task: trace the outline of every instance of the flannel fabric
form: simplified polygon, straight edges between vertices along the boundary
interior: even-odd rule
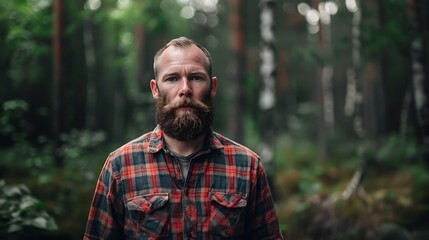
[[[124,145],[110,154],[104,165],[97,183],[93,200],[90,210],[84,239],[283,239],[280,232],[271,194],[263,167],[258,156],[249,149],[230,140],[217,133],[211,131],[206,140],[205,147],[191,159],[188,177],[184,179],[178,162],[165,146],[162,138],[163,132],[158,128]]]

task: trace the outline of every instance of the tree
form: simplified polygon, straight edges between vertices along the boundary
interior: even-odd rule
[[[63,164],[63,161],[60,155],[58,150],[60,143],[59,144],[60,126],[60,91],[61,79],[62,81],[61,72],[62,63],[61,50],[61,28],[62,4],[61,0],[54,0],[53,5],[53,14],[54,18],[53,25],[53,37],[52,41],[53,47],[53,78],[52,101],[52,108],[53,112],[52,114],[53,120],[52,129],[52,133],[54,144],[53,154],[56,165],[60,168]]]
[[[275,114],[276,96],[275,92],[276,80],[276,74],[277,64],[275,50],[274,18],[275,0],[260,0],[260,32],[261,36],[260,51],[260,75],[262,84],[259,101],[260,115],[260,121],[261,149],[261,158],[264,163],[267,173],[269,181],[272,182],[275,139]]]
[[[410,7],[409,15],[411,26],[416,32],[410,46],[411,54],[413,96],[414,96],[415,109],[417,117],[419,137],[420,137],[424,151],[423,156],[425,162],[429,167],[429,89],[428,66],[428,56],[426,51],[427,47],[428,32],[429,30],[427,23],[428,18],[426,10],[429,5],[427,1],[417,0],[409,1]]]
[[[243,9],[243,0],[232,0],[228,1],[229,5],[229,16],[230,33],[231,35],[230,40],[232,49],[231,66],[231,78],[232,84],[229,93],[231,103],[229,106],[228,129],[232,138],[241,143],[243,135],[243,113],[242,109],[243,87],[245,68],[245,46],[243,26],[243,19],[241,10]]]

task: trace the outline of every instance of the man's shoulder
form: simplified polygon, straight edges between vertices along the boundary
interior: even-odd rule
[[[252,150],[246,146],[235,141],[219,133],[215,132],[213,132],[213,136],[218,140],[223,147],[223,151],[227,154],[238,155],[245,155],[251,158],[258,159],[259,159],[259,156]]]
[[[109,154],[109,159],[115,159],[122,156],[135,153],[142,152],[149,152],[154,151],[157,145],[159,140],[156,135],[156,131],[152,131],[144,134],[124,144],[113,151]]]

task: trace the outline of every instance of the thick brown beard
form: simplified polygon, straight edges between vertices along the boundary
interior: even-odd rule
[[[213,118],[213,109],[210,93],[209,91],[204,97],[202,101],[194,100],[187,98],[182,98],[178,101],[172,102],[168,105],[166,96],[163,94],[160,95],[161,99],[156,102],[156,120],[165,134],[180,141],[187,141],[195,139],[207,133],[212,124]],[[185,106],[191,109],[177,114],[177,109],[184,106]]]

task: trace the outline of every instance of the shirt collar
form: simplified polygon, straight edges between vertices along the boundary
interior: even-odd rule
[[[143,148],[145,152],[151,153],[155,153],[163,149],[164,148],[163,133],[158,124],[155,128],[150,134],[149,137],[147,144],[147,148]],[[216,136],[216,135],[211,128],[208,134],[208,139],[206,140],[206,144],[208,144],[208,148],[211,149],[221,149],[225,147],[223,145]]]

